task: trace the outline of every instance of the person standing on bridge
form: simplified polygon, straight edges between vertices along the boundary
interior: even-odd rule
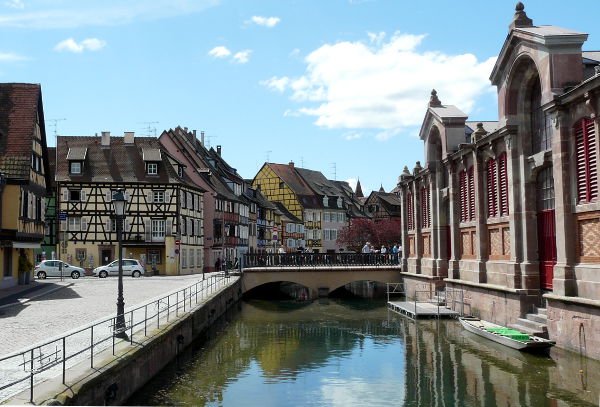
[[[366,242],[362,249],[362,253],[365,254],[369,254],[371,251],[370,243],[368,242]]]

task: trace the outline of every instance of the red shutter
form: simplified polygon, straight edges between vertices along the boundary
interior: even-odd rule
[[[423,187],[421,190],[421,200],[420,204],[421,208],[421,228],[428,228],[431,226],[430,205],[430,192],[428,187]]]
[[[597,163],[595,132],[594,120],[589,119],[584,119],[575,126],[576,147],[577,187],[578,202],[589,202],[596,199],[598,194]]]
[[[474,170],[472,166],[468,170],[468,210],[468,217],[470,221],[475,220],[475,199],[474,176]]]
[[[414,217],[413,208],[413,197],[412,192],[408,192],[407,195],[407,222],[408,230],[412,230],[414,229],[414,225],[413,221]]]
[[[427,227],[431,227],[431,207],[430,202],[431,204],[430,197],[430,189],[428,186],[426,191],[427,199]]]
[[[489,159],[487,162],[487,201],[488,217],[496,217],[498,214],[497,196],[496,167],[496,161],[493,159]]]
[[[508,193],[507,163],[507,155],[504,151],[499,157],[498,162],[499,172],[498,170],[499,180],[499,197],[500,203],[499,207],[500,212],[500,216],[506,216],[509,214]]]
[[[459,185],[460,191],[460,218],[461,222],[467,221],[467,194],[466,187],[467,189],[466,175],[466,171],[462,171],[459,173],[460,187]]]

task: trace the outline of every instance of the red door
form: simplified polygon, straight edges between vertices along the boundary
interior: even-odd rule
[[[538,246],[540,274],[540,284],[542,289],[552,290],[553,272],[554,265],[556,264],[556,241],[554,209],[549,210],[543,210],[537,214],[538,236]]]
[[[540,283],[541,289],[548,290],[552,290],[553,276],[553,269],[557,259],[556,252],[556,236],[555,221],[554,198],[554,189],[552,173],[552,167],[547,167],[540,171],[537,178],[537,213],[538,247]]]

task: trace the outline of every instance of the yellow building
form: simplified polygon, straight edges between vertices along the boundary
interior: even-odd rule
[[[45,197],[47,193],[47,186],[50,185],[41,87],[37,84],[6,83],[0,85],[0,181],[1,199],[0,250],[0,289],[29,282],[32,277],[34,249],[39,248],[44,237],[44,229]]]
[[[60,242],[59,258],[89,270],[112,261],[118,257],[118,244],[112,198],[117,189],[124,189],[127,205],[127,211],[123,227],[123,257],[140,260],[147,270],[169,275],[202,273],[204,262],[203,190],[191,183],[184,171],[184,165],[166,152],[155,137],[134,137],[134,133],[127,131],[123,137],[111,137],[109,132],[103,132],[101,137],[58,137],[56,176],[58,213],[61,218],[59,238]]]
[[[304,221],[305,246],[317,251],[322,251],[322,229],[321,225],[322,203],[308,184],[298,173],[292,161],[288,165],[271,163],[265,163],[254,178],[252,186],[259,189],[264,196],[271,201],[280,203],[295,217]]]

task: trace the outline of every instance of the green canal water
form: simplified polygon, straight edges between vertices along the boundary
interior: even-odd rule
[[[458,322],[453,320],[412,321],[386,310],[385,301],[329,299],[311,302],[249,300],[242,302],[237,309],[225,316],[215,328],[186,351],[128,401],[133,405],[222,406],[445,406],[597,406],[600,392],[600,363],[570,352],[553,349],[548,358],[517,352],[464,331]]]

